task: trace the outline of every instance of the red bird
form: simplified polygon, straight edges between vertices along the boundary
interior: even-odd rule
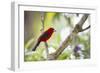
[[[36,45],[35,46],[32,50],[33,51],[35,51],[38,46],[39,46],[40,42],[47,42],[47,41],[51,36],[53,33],[54,31],[55,33],[55,29],[54,28],[50,28],[47,30],[41,35],[40,36],[37,41]]]

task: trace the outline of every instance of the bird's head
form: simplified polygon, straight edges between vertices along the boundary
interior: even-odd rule
[[[55,29],[51,27],[51,28],[48,29],[49,32],[56,32],[56,30]]]

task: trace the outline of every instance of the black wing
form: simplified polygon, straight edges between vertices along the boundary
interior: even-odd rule
[[[49,36],[48,32],[44,32],[40,37],[41,38],[49,38],[50,34]]]

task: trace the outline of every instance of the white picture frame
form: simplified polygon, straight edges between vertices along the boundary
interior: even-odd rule
[[[11,69],[15,71],[22,70],[31,70],[46,69],[50,68],[52,69],[56,67],[61,68],[66,67],[70,67],[85,66],[95,66],[96,64],[97,57],[95,45],[96,43],[94,41],[94,34],[96,33],[92,31],[95,29],[96,17],[96,8],[92,7],[80,6],[81,7],[70,5],[65,5],[67,6],[59,5],[42,5],[30,3],[29,3],[13,2],[11,7],[12,9],[11,8],[12,15],[11,22],[12,26],[11,24],[12,33],[11,31],[12,35],[11,33],[12,38],[11,59]],[[33,11],[48,11],[63,12],[70,12],[77,13],[75,12],[82,13],[86,13],[91,14],[91,27],[92,25],[91,30],[91,57],[90,59],[82,60],[71,60],[55,61],[48,61],[42,62],[44,61],[34,62],[24,62],[24,49],[23,49],[24,44],[23,40],[24,42],[24,19],[23,21],[24,14],[24,10]]]

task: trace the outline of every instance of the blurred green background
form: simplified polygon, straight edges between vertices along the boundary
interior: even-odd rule
[[[84,14],[76,13],[67,13],[59,12],[61,13],[57,12],[47,12],[31,11],[24,11],[24,54],[25,52],[24,56],[24,60],[25,62],[36,61],[43,61],[47,59],[46,54],[46,49],[44,44],[42,41],[40,44],[37,48],[35,52],[30,52],[29,54],[29,51],[31,51],[38,38],[42,33],[41,29],[43,28],[43,22],[44,24],[44,31],[51,27],[52,27],[57,30],[56,31],[48,41],[47,43],[48,43],[49,54],[55,52],[62,43],[68,36],[74,28],[75,24],[80,20],[83,15]],[[61,55],[57,58],[57,60],[61,60],[74,59],[89,59],[90,57],[90,29],[87,30],[82,32],[81,32],[76,36],[72,38],[74,38],[71,42],[71,44],[67,47],[65,49]],[[90,17],[88,17],[88,18],[84,24],[83,28],[88,26],[90,23]],[[74,50],[78,48],[75,48],[77,45],[80,49],[75,52]]]

